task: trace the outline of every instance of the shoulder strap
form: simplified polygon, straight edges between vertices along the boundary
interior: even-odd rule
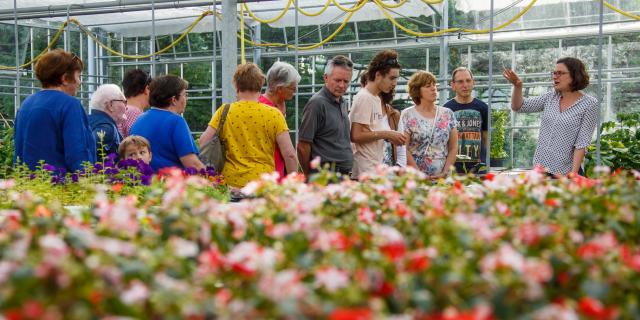
[[[224,124],[226,120],[227,114],[230,108],[230,104],[226,104],[222,106],[224,109],[221,117],[220,124],[219,126],[217,135],[220,136],[221,136]]]

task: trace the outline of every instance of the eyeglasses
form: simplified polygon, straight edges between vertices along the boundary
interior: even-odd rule
[[[127,100],[118,99],[114,99],[109,102],[112,104],[114,103],[112,102],[121,102],[125,104],[126,106],[127,104]]]
[[[552,78],[554,76],[558,77],[566,74],[569,74],[569,72],[561,71],[552,71],[551,74]]]

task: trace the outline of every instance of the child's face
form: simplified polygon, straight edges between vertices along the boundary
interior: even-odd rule
[[[151,161],[151,153],[146,146],[142,146],[130,145],[125,148],[125,151],[124,158],[127,159],[141,160],[147,164]]]

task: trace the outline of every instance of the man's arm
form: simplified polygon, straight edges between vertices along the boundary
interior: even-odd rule
[[[308,176],[310,171],[310,164],[311,158],[310,160],[311,150],[311,145],[310,143],[305,141],[300,140],[298,141],[297,150],[298,158],[300,162],[300,165],[305,175]]]

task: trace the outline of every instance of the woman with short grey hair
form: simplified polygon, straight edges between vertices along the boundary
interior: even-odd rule
[[[286,101],[292,99],[297,90],[297,86],[301,79],[301,77],[296,69],[291,65],[285,62],[276,61],[267,72],[267,90],[264,94],[260,96],[258,102],[265,104],[280,110],[286,119]],[[284,159],[280,153],[279,148],[275,148],[275,156],[274,154],[276,172],[279,172],[282,178],[286,175]]]
[[[93,94],[90,102],[91,112],[88,118],[90,127],[97,143],[97,157],[99,161],[103,160],[103,157],[111,153],[116,153],[122,138],[117,128],[117,124],[125,120],[125,115],[127,101],[120,87],[114,84],[105,84],[98,87]]]
[[[286,117],[286,101],[291,100],[296,92],[297,90],[297,86],[301,79],[301,77],[296,69],[291,65],[285,62],[277,61],[272,66],[267,73],[267,91],[260,98],[260,102],[279,109]]]

